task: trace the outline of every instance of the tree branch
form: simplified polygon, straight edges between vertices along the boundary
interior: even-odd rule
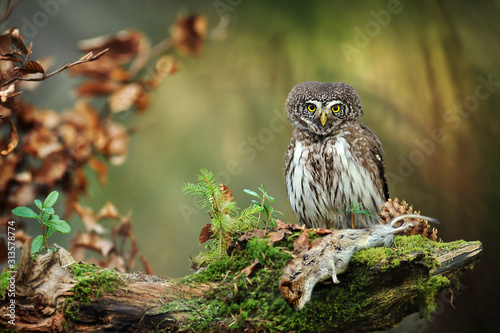
[[[278,285],[286,259],[290,257],[282,246],[286,246],[291,242],[285,239],[268,247],[266,239],[253,238],[236,244],[230,259],[210,266],[198,273],[182,279],[171,279],[138,273],[127,274],[98,268],[89,264],[73,263],[69,253],[61,248],[55,253],[40,255],[33,263],[30,253],[31,241],[24,244],[15,284],[16,298],[6,297],[0,301],[0,324],[16,331],[61,332],[67,331],[142,332],[167,328],[173,331],[219,331],[239,330],[265,331],[272,328],[281,331],[297,330],[316,331],[365,331],[387,329],[396,325],[405,317],[415,312],[428,313],[440,291],[455,288],[462,273],[470,268],[479,258],[482,252],[482,243],[459,241],[445,244],[428,241],[414,249],[409,248],[419,236],[399,236],[388,258],[377,258],[378,248],[360,251],[354,256],[346,273],[339,276],[340,284],[319,284],[315,289],[310,302],[299,312],[292,310],[281,297]],[[15,326],[9,325],[10,315],[9,305],[15,300]],[[252,269],[246,269],[256,258],[260,259]]]

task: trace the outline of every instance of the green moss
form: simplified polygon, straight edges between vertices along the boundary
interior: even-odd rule
[[[423,312],[430,313],[437,293],[451,283],[444,277],[436,276],[429,279],[427,265],[436,268],[439,264],[435,256],[440,252],[452,250],[471,244],[460,240],[449,244],[436,243],[420,236],[397,236],[392,247],[379,247],[358,251],[353,257],[346,272],[339,276],[341,283],[335,286],[319,284],[314,288],[313,296],[306,306],[299,312],[294,311],[283,299],[279,290],[279,283],[284,265],[291,256],[283,250],[290,251],[293,247],[293,241],[301,232],[296,232],[287,239],[268,247],[268,239],[253,238],[234,251],[231,256],[217,262],[182,280],[183,283],[204,283],[213,285],[208,297],[192,300],[179,300],[192,309],[189,317],[193,319],[182,328],[194,331],[207,331],[221,329],[242,329],[274,331],[290,331],[305,332],[320,331],[327,327],[335,328],[339,322],[355,322],[363,318],[362,313],[367,309],[378,308],[378,304],[384,300],[382,295],[388,296],[387,290],[402,291],[415,297],[403,305],[415,311],[423,308]],[[398,282],[394,281],[390,272],[403,264],[409,264],[414,259],[426,264],[408,272],[410,279],[398,289]],[[259,261],[251,275],[246,276],[244,269],[252,264],[257,257]],[[219,327],[213,327],[214,323],[218,323]]]
[[[443,276],[434,276],[428,279],[423,279],[418,283],[416,287],[420,295],[418,300],[420,304],[423,309],[423,313],[428,320],[430,315],[437,307],[435,302],[435,298],[439,292],[450,285],[449,279]]]
[[[186,283],[214,283],[225,282],[212,289],[208,300],[202,299],[196,300],[201,303],[193,309],[202,309],[193,316],[194,320],[189,323],[189,329],[194,331],[210,329],[214,322],[219,322],[221,326],[236,329],[247,324],[273,331],[280,330],[275,323],[285,322],[287,317],[296,313],[288,305],[282,297],[276,297],[276,292],[279,288],[280,276],[276,276],[276,271],[281,272],[287,260],[291,258],[291,255],[276,247],[267,245],[268,240],[254,237],[248,241],[245,248],[234,251],[231,257],[210,265],[182,281]],[[258,258],[258,263],[252,273],[248,277],[243,270],[252,264]],[[253,318],[274,318],[266,322],[258,321]]]
[[[10,327],[8,327],[6,323],[0,322],[0,331],[4,333],[13,333],[16,331]]]
[[[92,300],[100,297],[104,293],[108,293],[117,288],[121,280],[117,272],[109,269],[103,269],[93,264],[85,263],[75,263],[68,267],[74,279],[78,281],[76,285],[72,289],[74,295],[66,299],[65,315],[67,319],[74,320],[78,318],[77,313],[80,305],[89,305]]]
[[[0,299],[4,299],[5,293],[5,292],[9,286],[10,282],[8,279],[10,278],[11,272],[10,270],[6,270],[0,274]]]

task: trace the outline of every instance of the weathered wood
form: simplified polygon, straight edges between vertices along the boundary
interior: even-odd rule
[[[382,270],[384,259],[370,269],[369,280],[359,283],[358,278],[361,274],[362,264],[353,263],[346,274],[340,276],[341,285],[325,284],[316,287],[311,302],[299,313],[291,312],[283,317],[283,311],[290,311],[283,300],[284,307],[260,311],[268,315],[260,317],[258,311],[241,320],[240,313],[229,313],[226,318],[220,318],[206,326],[198,326],[211,302],[218,301],[225,305],[248,298],[252,289],[259,282],[252,282],[243,271],[234,273],[231,277],[221,276],[219,281],[211,283],[199,283],[177,279],[167,279],[140,273],[114,273],[117,278],[111,291],[91,296],[88,301],[75,299],[75,286],[79,283],[69,270],[71,258],[65,249],[39,256],[34,263],[29,252],[31,243],[27,242],[23,248],[16,281],[16,326],[9,325],[9,296],[0,301],[0,324],[15,331],[36,332],[94,331],[99,332],[144,332],[167,328],[175,331],[196,329],[212,330],[249,329],[263,331],[271,324],[284,330],[293,329],[298,330],[307,329],[303,326],[317,306],[324,312],[325,323],[313,323],[326,331],[366,331],[391,328],[408,315],[420,311],[429,299],[422,300],[424,288],[417,287],[438,276],[446,277],[449,281],[442,289],[453,287],[462,273],[477,261],[482,251],[481,242],[470,242],[450,250],[437,249],[435,258],[441,266],[431,265],[427,253],[417,251],[404,257],[394,268]],[[336,311],[321,307],[323,301],[327,302],[335,288],[346,287],[358,291],[366,300],[352,317],[340,316]],[[258,266],[251,274],[259,276],[261,270],[274,275],[278,281],[284,262],[274,265]],[[277,287],[269,286],[271,291],[266,297],[278,299],[282,296]],[[248,290],[236,290],[236,280],[248,283]],[[302,320],[302,324],[294,324],[289,321],[290,316]],[[279,320],[288,321],[280,326]],[[220,290],[231,290],[230,294]]]

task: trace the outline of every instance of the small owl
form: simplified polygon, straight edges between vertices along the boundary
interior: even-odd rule
[[[388,199],[388,190],[384,172],[381,143],[373,132],[359,121],[363,112],[360,98],[353,87],[343,82],[329,83],[311,81],[297,84],[290,92],[286,102],[286,111],[288,119],[295,128],[285,155],[285,178],[288,197],[292,208],[300,224],[304,224],[308,227],[336,229],[365,227],[377,223],[380,206]],[[351,212],[353,208],[371,211],[372,215]]]

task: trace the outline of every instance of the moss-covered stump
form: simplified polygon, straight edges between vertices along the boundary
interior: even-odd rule
[[[178,331],[242,331],[246,329],[254,331],[365,331],[389,328],[400,322],[405,316],[417,312],[424,316],[433,310],[433,303],[440,292],[457,286],[460,275],[477,261],[482,250],[481,243],[460,241],[445,244],[432,242],[420,236],[397,236],[393,247],[362,250],[355,254],[346,273],[339,276],[340,284],[318,284],[310,301],[300,312],[294,311],[282,298],[278,286],[286,260],[292,257],[284,250],[290,247],[290,240],[283,240],[268,247],[268,239],[254,238],[239,244],[229,257],[182,279],[165,279],[138,273],[126,274],[100,268],[89,264],[73,263],[63,248],[58,253],[39,256],[34,262],[29,254],[29,246],[24,247],[15,282],[15,327],[7,323],[11,320],[9,307],[11,301],[4,287],[0,294],[5,293],[0,303],[0,326],[16,331],[58,332],[73,331],[123,332]],[[9,285],[3,282],[9,277],[4,272],[0,281],[1,286]]]

